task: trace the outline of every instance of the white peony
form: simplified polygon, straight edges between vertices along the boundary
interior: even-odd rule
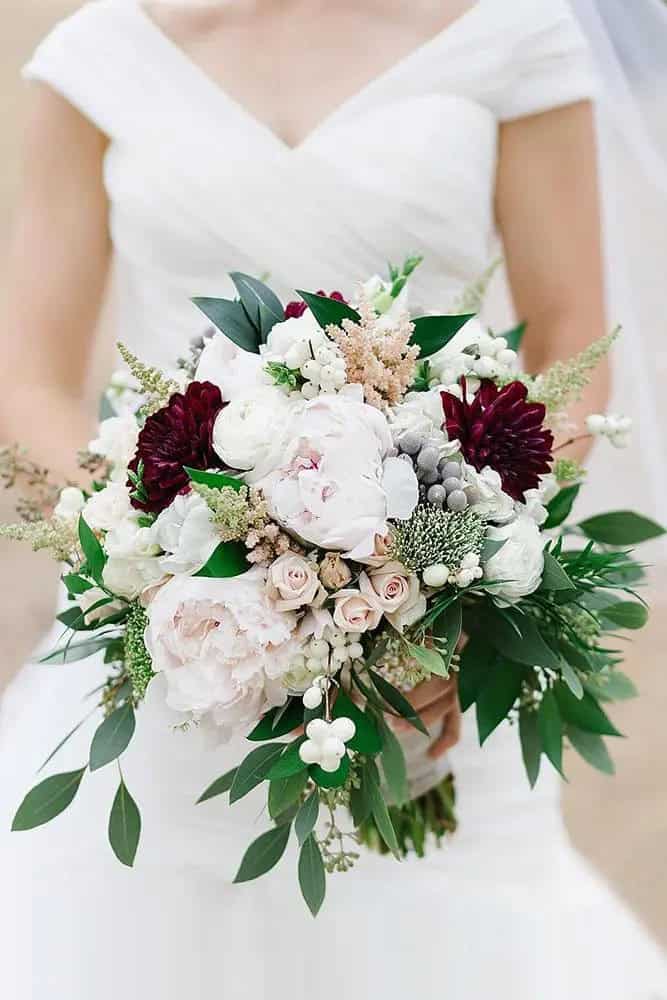
[[[425,392],[412,392],[407,394],[399,406],[394,407],[388,415],[394,442],[398,442],[402,435],[407,432],[424,437],[436,437],[440,440],[439,447],[442,457],[448,457],[458,452],[460,445],[458,441],[448,442],[446,434],[443,430],[444,416],[440,389],[435,389]]]
[[[233,401],[250,392],[258,385],[267,384],[268,379],[263,370],[263,363],[259,355],[243,350],[222,334],[216,334],[207,341],[200,357],[195,375],[196,381],[207,381],[219,387],[224,401]]]
[[[231,468],[246,471],[255,470],[260,476],[266,464],[274,453],[279,453],[285,440],[291,415],[295,404],[278,388],[271,386],[263,386],[239,397],[221,410],[214,424],[212,442],[217,455]]]
[[[516,519],[505,525],[488,528],[487,539],[495,541],[500,541],[505,544],[484,565],[484,578],[487,582],[498,581],[499,585],[492,588],[490,593],[502,602],[511,604],[532,593],[539,587],[544,570],[543,539],[535,520],[523,512]]]
[[[75,487],[66,487],[60,493],[58,502],[55,507],[53,513],[55,517],[72,524],[76,524],[86,501],[83,492],[79,489]]]
[[[379,410],[343,396],[323,396],[293,411],[286,444],[279,452],[273,469],[257,481],[267,499],[271,515],[289,531],[305,541],[326,549],[346,552],[353,558],[362,558],[374,552],[375,536],[387,534],[389,518],[408,519],[418,502],[418,483],[412,466],[390,455],[393,445],[388,422]]]
[[[153,526],[154,540],[166,554],[160,558],[160,565],[166,573],[175,574],[183,573],[188,574],[197,572],[204,566],[219,544],[220,539],[211,520],[209,507],[200,495],[193,491],[185,495],[178,495],[170,505],[159,514]]]
[[[286,702],[287,690],[281,681],[302,646],[295,636],[296,616],[291,613],[278,612],[266,593],[264,572],[257,567],[245,574],[231,579],[209,579],[184,576],[174,577],[159,590],[148,607],[149,622],[145,635],[154,670],[165,674],[167,685],[167,704],[176,711],[190,713],[196,719],[204,717],[221,727],[225,736],[241,726],[256,722],[268,709]]]
[[[104,545],[108,558],[103,571],[103,582],[110,591],[129,600],[134,600],[146,589],[153,586],[164,578],[165,574],[157,557],[160,551],[155,539],[154,527],[141,527],[138,523],[138,515],[133,510],[106,534]]]
[[[98,437],[89,443],[88,450],[94,454],[104,457],[112,466],[112,479],[123,482],[126,478],[127,468],[136,451],[139,428],[135,417],[131,413],[123,416],[111,417],[101,422],[98,429]]]
[[[110,531],[132,513],[129,491],[125,483],[112,482],[98,492],[94,493],[86,502],[82,512],[86,522],[94,531]]]
[[[270,358],[283,359],[292,367],[298,368],[311,354],[310,344],[313,348],[329,344],[329,339],[315,318],[309,308],[301,316],[290,318],[274,325],[268,335],[262,354]]]
[[[540,483],[538,487],[524,491],[524,510],[535,522],[539,526],[544,524],[548,516],[547,504],[553,499],[560,489],[558,482],[553,474],[547,474],[540,477]]]
[[[462,467],[465,490],[471,509],[475,512],[497,523],[505,523],[514,517],[515,511],[515,503],[512,497],[503,491],[501,478],[498,472],[487,466],[480,473],[471,465],[463,462]]]

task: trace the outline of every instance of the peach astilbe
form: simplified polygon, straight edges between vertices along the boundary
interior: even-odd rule
[[[363,298],[357,308],[361,318],[358,323],[350,319],[342,319],[342,327],[330,325],[326,332],[341,350],[346,363],[347,382],[360,384],[363,388],[366,403],[382,410],[399,403],[414,380],[416,362],[419,355],[419,347],[409,343],[414,327],[407,314],[401,315],[391,327],[387,328],[386,317],[379,317],[367,300]]]

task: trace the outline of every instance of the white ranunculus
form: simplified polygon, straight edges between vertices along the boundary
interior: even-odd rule
[[[110,591],[129,600],[135,600],[145,589],[153,586],[164,578],[165,574],[157,557],[160,550],[155,541],[154,527],[139,527],[137,512],[134,511],[123,519],[106,534],[104,545],[108,558],[103,571],[103,582]]]
[[[93,494],[86,502],[82,512],[85,521],[94,531],[110,531],[132,513],[129,490],[125,483],[111,482],[101,490]]]
[[[387,534],[389,517],[408,518],[418,503],[418,485],[412,465],[390,456],[393,444],[387,420],[379,410],[343,396],[323,396],[293,411],[286,444],[278,453],[274,467],[256,483],[265,493],[271,515],[289,531],[305,541],[326,549],[346,552],[353,558],[362,558],[374,552],[375,536]]]
[[[462,467],[466,494],[472,510],[496,523],[504,523],[510,520],[515,514],[515,503],[512,497],[503,491],[501,478],[498,472],[487,466],[480,473],[471,465],[463,462]]]
[[[489,540],[504,542],[502,546],[484,565],[484,579],[488,582],[497,581],[500,585],[492,587],[490,594],[503,602],[511,604],[532,593],[539,587],[544,569],[543,538],[535,521],[523,512],[516,519],[505,525],[489,528],[487,535]]]
[[[193,491],[185,495],[178,495],[170,505],[159,514],[153,526],[154,538],[157,544],[166,554],[160,558],[160,565],[167,574],[188,574],[197,572],[204,566],[221,541],[211,521],[209,507],[200,495]]]
[[[389,420],[394,441],[398,441],[402,434],[408,432],[415,433],[421,436],[440,435],[444,421],[444,415],[440,390],[435,389],[425,392],[411,392],[406,395],[401,403],[390,411]],[[459,449],[459,442],[447,443],[445,433],[442,437],[444,449],[449,456]]]
[[[254,470],[260,475],[271,455],[280,451],[285,439],[291,414],[295,405],[281,390],[271,386],[264,386],[236,399],[220,411],[214,425],[212,441],[217,455],[231,468],[245,471]]]
[[[94,454],[104,457],[112,466],[112,478],[121,481],[126,480],[127,468],[136,451],[139,428],[135,417],[131,413],[123,416],[111,417],[101,422],[98,428],[98,437],[89,443],[88,450]]]
[[[262,353],[271,358],[284,359],[294,347],[298,351],[301,346],[310,344],[314,347],[328,343],[328,339],[312,312],[307,308],[302,316],[290,318],[274,325],[268,335],[265,347]],[[304,357],[309,357],[310,348]]]
[[[213,579],[184,576],[174,577],[159,590],[147,608],[149,623],[145,635],[154,670],[165,675],[167,683],[167,703],[172,709],[215,722],[227,736],[237,728],[256,722],[264,712],[286,701],[288,691],[282,682],[302,645],[295,636],[296,616],[292,613],[278,612],[266,592],[264,571],[255,567],[243,575],[228,579]]]
[[[268,379],[263,370],[263,363],[258,355],[241,349],[223,334],[219,333],[208,339],[200,357],[195,375],[196,381],[208,381],[220,388],[223,400],[231,402],[252,391],[259,384],[268,384]]]
[[[65,487],[60,493],[58,502],[53,510],[54,516],[69,523],[76,523],[86,502],[83,492],[79,489],[75,487]]]
[[[540,477],[540,482],[537,488],[524,491],[524,510],[535,522],[539,526],[544,524],[548,516],[547,504],[553,499],[560,489],[558,482],[553,474],[547,474]]]

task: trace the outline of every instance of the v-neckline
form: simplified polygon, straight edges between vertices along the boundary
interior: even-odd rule
[[[136,0],[132,5],[138,14],[141,21],[158,44],[195,79],[199,78],[200,83],[215,97],[223,101],[260,134],[264,135],[277,148],[287,155],[296,155],[338,118],[395,76],[400,75],[415,62],[466,26],[468,22],[478,15],[486,0],[477,0],[470,7],[435,34],[429,37],[371,78],[325,113],[297,142],[291,143],[285,139],[267,122],[261,118],[234,96],[202,66],[195,61],[181,46],[164,31],[147,10],[142,0]]]

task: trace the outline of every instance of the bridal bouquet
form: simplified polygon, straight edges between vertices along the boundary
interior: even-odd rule
[[[338,293],[306,292],[285,307],[265,284],[240,273],[231,274],[239,298],[194,300],[213,325],[169,375],[148,366],[119,345],[128,370],[108,391],[98,437],[79,461],[94,479],[89,489],[58,489],[16,449],[5,449],[3,467],[8,483],[27,473],[36,492],[22,506],[23,519],[1,533],[49,549],[62,562],[69,605],[60,616],[64,640],[43,662],[60,665],[102,652],[109,676],[99,695],[100,721],[84,767],[44,779],[27,794],[14,819],[14,830],[27,830],[55,818],[73,800],[85,775],[118,760],[132,739],[148,687],[162,675],[157,689],[188,727],[205,727],[222,739],[239,730],[250,740],[247,757],[202,793],[199,803],[228,792],[232,805],[262,783],[267,791],[269,825],[242,858],[236,881],[254,880],[279,862],[293,833],[300,846],[297,878],[313,914],[324,900],[326,873],[350,868],[362,842],[400,856],[455,828],[452,776],[413,800],[396,719],[430,736],[408,695],[422,681],[456,675],[462,709],[475,708],[481,743],[508,718],[518,733],[529,781],[535,783],[543,757],[562,772],[564,743],[604,772],[614,770],[603,737],[620,735],[602,705],[633,693],[614,642],[615,632],[644,626],[647,611],[634,589],[643,572],[626,547],[657,536],[663,529],[635,513],[621,510],[569,524],[584,471],[557,451],[554,434],[567,438],[566,410],[612,343],[613,333],[540,377],[519,373],[517,350],[523,329],[495,337],[470,314],[410,316],[407,305],[408,280],[420,259],[414,258],[361,286],[351,302]],[[141,816],[119,769],[120,781],[109,819],[109,841],[121,863],[133,865],[140,835]],[[621,447],[629,436],[627,419],[592,414],[587,429]]]

